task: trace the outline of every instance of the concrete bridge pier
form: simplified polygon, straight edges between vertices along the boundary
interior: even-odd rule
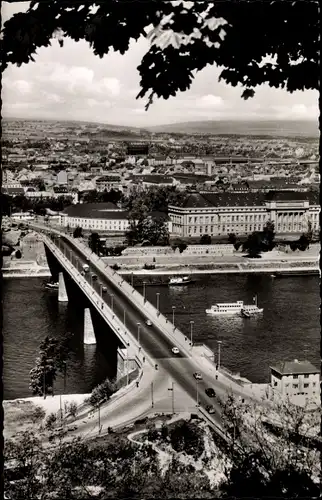
[[[91,313],[89,308],[85,308],[84,311],[84,344],[91,345],[96,344],[96,339],[94,331],[93,322],[92,323]]]
[[[62,272],[60,272],[59,275],[59,282],[58,297],[58,301],[61,302],[68,302],[68,297],[65,282],[64,277]]]

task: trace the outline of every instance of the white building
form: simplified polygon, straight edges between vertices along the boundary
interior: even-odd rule
[[[112,203],[89,203],[87,204],[82,204],[72,205],[66,208],[60,215],[60,224],[65,227],[75,228],[80,227],[85,230],[123,232],[127,230],[129,226],[128,216],[128,212],[119,208]]]
[[[282,396],[287,397],[295,404],[303,404],[311,402],[317,402],[320,397],[320,371],[307,361],[299,361],[296,359],[293,361],[289,361],[277,363],[276,365],[270,367],[271,371],[271,386],[273,390],[279,392]]]
[[[57,199],[62,197],[67,198],[71,198],[73,204],[79,203],[78,202],[78,193],[76,192],[63,192],[41,191],[28,191],[24,194],[27,198],[36,199],[40,199],[53,198]]]
[[[268,193],[254,192],[242,192],[238,193],[230,192],[219,193],[209,192],[192,192],[183,206],[177,206],[169,205],[168,212],[173,224],[173,232],[179,236],[185,236],[195,237],[203,234],[216,235],[225,235],[231,232],[237,235],[251,233],[255,231],[262,231],[268,220],[274,222],[276,233],[302,233],[308,229],[308,221],[311,221],[313,231],[319,229],[319,217],[320,209],[318,192],[305,192],[273,191]]]
[[[11,218],[14,220],[24,221],[29,220],[34,220],[35,216],[29,212],[17,212],[11,214]]]
[[[65,170],[61,170],[63,171],[58,172],[56,180],[57,184],[62,185],[67,185],[68,181],[68,175],[66,171]]]
[[[92,231],[107,231],[123,233],[127,231],[129,227],[129,212],[119,208],[114,204],[109,202],[107,203],[87,203],[68,206],[64,211],[60,213],[60,217],[59,224],[65,227],[75,228],[80,227],[85,230]],[[153,219],[163,218],[167,219],[166,214],[159,212],[151,212],[150,215]],[[172,231],[171,221],[167,220],[168,229],[171,234]]]
[[[112,175],[105,175],[101,177],[96,178],[95,185],[96,183],[96,189],[100,192],[106,191],[110,191],[111,189],[118,190],[122,187],[122,184],[120,176],[111,174]]]

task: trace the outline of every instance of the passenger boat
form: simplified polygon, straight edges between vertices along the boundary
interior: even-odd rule
[[[233,303],[218,303],[214,305],[209,309],[205,309],[207,314],[216,315],[241,315],[248,318],[253,315],[263,312],[263,308],[259,308],[257,304],[257,296],[253,298],[255,304],[247,305],[242,301],[238,301]]]
[[[190,276],[186,276],[182,277],[174,277],[170,278],[169,282],[169,286],[176,285],[186,285],[192,283],[192,280]]]
[[[52,290],[57,290],[59,287],[59,283],[57,282],[49,282],[45,284],[45,288]]]

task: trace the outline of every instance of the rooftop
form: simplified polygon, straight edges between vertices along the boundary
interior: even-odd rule
[[[107,219],[126,219],[128,216],[128,212],[119,208],[114,204],[110,202],[106,203],[92,203],[76,204],[66,207],[62,213],[67,215],[70,217],[88,218]]]
[[[221,207],[225,206],[229,207],[234,206],[264,206],[266,201],[309,201],[311,205],[319,205],[319,192],[313,192],[281,191],[269,191],[268,193],[260,192],[227,192],[192,192],[187,199],[182,208],[192,208]]]
[[[269,367],[273,370],[283,375],[302,374],[315,374],[320,373],[320,370],[315,367],[311,362],[307,361],[301,361],[295,360],[291,361],[279,362],[272,366]]]

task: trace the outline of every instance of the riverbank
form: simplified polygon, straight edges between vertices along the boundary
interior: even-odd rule
[[[160,267],[152,270],[142,269],[123,269],[117,270],[118,274],[126,276],[135,275],[149,276],[158,275],[185,275],[189,274],[193,275],[210,274],[272,274],[276,277],[286,274],[291,276],[294,275],[319,275],[319,266],[317,264],[313,266],[303,266],[281,267],[274,265],[266,267],[267,266],[252,266],[250,265],[246,267],[226,265],[228,266],[221,265],[221,268],[213,266],[206,269],[199,267],[184,266]]]
[[[16,269],[14,268],[3,268],[2,270],[2,274],[4,278],[23,278],[40,277],[49,278],[51,277],[51,273],[49,269],[50,268],[44,267],[45,268],[40,267],[38,268],[25,268],[27,269],[21,268]]]

